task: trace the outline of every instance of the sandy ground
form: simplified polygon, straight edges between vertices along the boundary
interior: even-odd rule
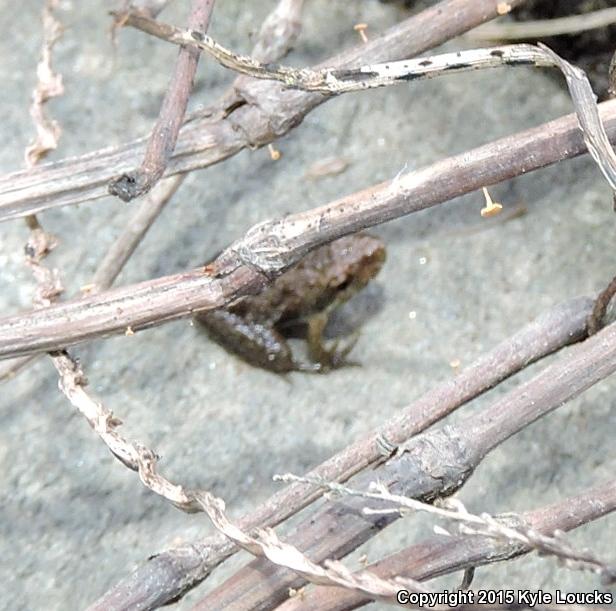
[[[457,359],[463,366],[549,307],[568,297],[598,292],[614,274],[613,214],[609,189],[588,156],[493,187],[492,195],[508,207],[523,203],[529,212],[512,221],[485,225],[480,192],[373,230],[387,243],[388,260],[379,278],[350,310],[367,319],[353,355],[362,365],[321,376],[293,374],[283,378],[245,365],[212,343],[186,320],[134,335],[98,341],[76,349],[90,380],[90,388],[126,423],[125,432],[159,451],[165,475],[179,482],[207,488],[226,500],[232,516],[243,514],[278,488],[273,473],[303,472],[362,435],[439,381],[455,375],[450,363]],[[411,169],[571,111],[565,90],[535,69],[508,70],[446,78],[333,99],[309,115],[300,127],[276,144],[283,158],[273,163],[267,150],[247,151],[218,166],[191,175],[117,281],[123,285],[197,266],[259,220],[309,208]],[[43,359],[1,389],[0,406],[0,559],[1,607],[8,609],[81,609],[147,557],[177,542],[211,534],[213,529],[203,515],[185,516],[143,488],[134,474],[118,464],[60,394],[51,365]],[[111,47],[105,4],[63,0],[61,16],[67,31],[58,47],[56,65],[65,78],[66,94],[49,105],[64,130],[60,147],[51,160],[81,154],[147,134],[156,116],[176,50],[134,31],[121,31],[117,51]],[[616,467],[614,381],[607,380],[502,445],[487,458],[458,496],[474,511],[504,512],[535,508],[609,479]],[[23,151],[33,132],[28,110],[39,46],[39,2],[27,0],[16,11],[4,0],[0,14],[1,139],[0,171],[22,168]],[[131,211],[119,200],[108,198],[43,214],[40,220],[62,241],[48,261],[59,268],[69,296],[89,281],[98,261],[124,225]],[[298,66],[317,62],[333,50],[357,43],[354,24],[364,20],[376,34],[403,17],[401,9],[373,1],[314,0],[308,3],[303,34],[289,61]],[[584,591],[600,587],[594,575],[566,570],[552,560],[532,557],[477,571],[475,587],[519,587]],[[26,232],[22,222],[10,222],[0,230],[0,305],[4,316],[30,309],[34,283],[22,255]],[[234,49],[249,50],[250,37],[274,2],[221,2],[210,33]],[[362,548],[371,560],[431,533],[429,521],[407,517]],[[614,517],[608,517],[573,534],[571,540],[613,561]],[[221,93],[232,77],[207,59],[200,66],[192,107],[207,103]],[[344,173],[312,182],[304,177],[311,164],[328,157],[344,157],[350,164]],[[245,558],[238,556],[177,606],[185,609]],[[186,3],[176,3],[164,18],[182,24]],[[480,405],[503,392],[499,389],[480,401]]]

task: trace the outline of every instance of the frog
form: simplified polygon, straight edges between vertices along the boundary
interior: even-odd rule
[[[346,365],[348,355],[358,339],[358,332],[343,339],[325,340],[324,333],[330,316],[340,306],[365,287],[379,272],[386,258],[385,246],[379,238],[363,232],[340,238],[316,248],[279,276],[259,294],[242,297],[225,308],[196,313],[194,318],[213,341],[250,364],[278,374],[285,374],[292,371],[323,373]],[[310,362],[304,362],[295,357],[288,342],[288,331],[304,327]]]

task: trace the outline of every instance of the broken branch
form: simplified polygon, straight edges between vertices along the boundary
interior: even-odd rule
[[[111,333],[124,333],[128,326],[135,331],[170,320],[190,315],[195,311],[220,307],[242,294],[260,290],[272,276],[294,263],[311,249],[337,238],[432,206],[477,189],[579,154],[586,149],[575,115],[569,115],[538,127],[501,139],[459,155],[450,157],[418,171],[410,172],[318,208],[255,226],[223,253],[207,273],[197,270],[153,280],[0,320],[0,358],[59,349]],[[603,122],[610,136],[616,139],[616,100],[610,100],[600,105]]]

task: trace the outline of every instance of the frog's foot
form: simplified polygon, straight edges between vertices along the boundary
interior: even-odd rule
[[[332,340],[325,340],[323,334],[327,323],[328,317],[326,313],[320,313],[310,318],[308,322],[308,334],[307,334],[309,353],[310,357],[317,366],[319,372],[324,372],[344,366],[356,366],[358,363],[348,361],[347,357],[359,339],[359,332],[355,332],[349,336]]]
[[[302,361],[294,360],[292,365],[294,366],[293,370],[305,373],[319,374],[324,372],[323,366],[319,363],[306,362]]]

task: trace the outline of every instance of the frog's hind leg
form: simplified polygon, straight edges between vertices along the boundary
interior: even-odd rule
[[[331,340],[325,340],[324,333],[329,318],[327,310],[310,317],[308,321],[308,330],[307,335],[309,354],[311,359],[318,364],[321,372],[323,372],[344,366],[351,366],[359,364],[346,359],[348,355],[359,339],[359,332],[357,331],[348,336]]]
[[[259,324],[249,323],[243,318],[236,314],[225,310],[215,310],[210,312],[197,315],[197,319],[203,326],[211,338],[229,352],[234,354],[251,364],[276,373],[286,373],[300,369],[294,360],[291,350],[284,337],[273,328]]]

